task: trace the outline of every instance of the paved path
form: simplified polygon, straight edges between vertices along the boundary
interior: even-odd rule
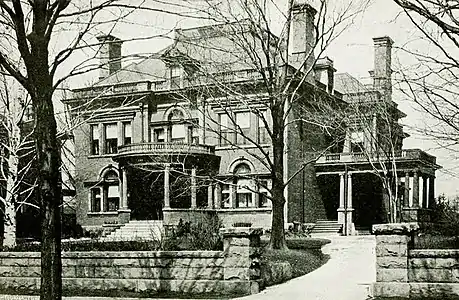
[[[374,236],[357,236],[353,237],[342,237],[330,238],[333,242],[325,246],[322,249],[324,253],[330,255],[330,259],[326,264],[314,271],[301,277],[296,278],[282,284],[268,288],[258,294],[244,297],[237,299],[244,300],[279,299],[296,300],[362,300],[369,299],[369,291],[370,283],[375,282],[375,241]]]
[[[280,300],[282,299],[293,300],[364,300],[369,299],[369,284],[375,281],[375,241],[374,236],[356,236],[354,237],[339,237],[331,238],[332,243],[325,246],[322,249],[324,253],[330,255],[330,259],[325,265],[314,271],[301,277],[296,278],[282,284],[270,287],[258,294],[237,298],[239,300],[264,300],[271,299]],[[83,297],[64,297],[65,300],[83,300],[87,299],[96,300],[118,299],[119,300],[135,300],[132,298],[120,298],[98,297],[91,298]],[[26,300],[38,300],[39,297],[27,296],[14,296],[0,295],[0,300],[11,300],[15,299]]]

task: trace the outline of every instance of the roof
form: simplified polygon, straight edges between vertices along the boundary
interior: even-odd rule
[[[339,74],[335,74],[334,81],[335,90],[336,90],[344,94],[361,93],[368,92],[372,91],[369,89],[362,83],[357,79],[348,73],[337,73]]]

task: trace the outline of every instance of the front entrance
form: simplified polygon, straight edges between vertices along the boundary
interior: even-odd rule
[[[164,173],[162,169],[155,170],[151,170],[135,168],[130,168],[129,171],[128,196],[128,205],[131,210],[131,220],[163,220],[163,215],[162,211],[164,199]]]

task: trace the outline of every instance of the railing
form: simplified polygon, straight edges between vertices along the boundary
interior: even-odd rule
[[[327,154],[321,157],[317,161],[317,163],[344,162],[342,163],[349,162],[347,163],[356,162],[362,162],[378,160],[386,160],[393,159],[388,154],[384,153],[364,153],[361,152],[357,153],[339,153]],[[398,161],[403,160],[417,160],[424,161],[429,163],[436,164],[436,158],[419,149],[406,149],[408,150],[397,151],[393,158]]]
[[[126,145],[120,146],[118,149],[118,155],[146,154],[158,155],[165,154],[215,154],[215,146],[193,144],[161,142],[162,143],[137,143]]]

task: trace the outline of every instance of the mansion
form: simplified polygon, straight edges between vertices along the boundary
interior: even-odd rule
[[[83,124],[74,130],[77,216],[77,222],[89,231],[107,224],[125,224],[133,220],[159,220],[166,224],[176,224],[181,220],[191,220],[200,215],[215,211],[226,227],[238,223],[251,223],[256,227],[270,228],[271,222],[271,165],[263,158],[273,156],[270,134],[273,121],[263,88],[264,73],[247,63],[237,42],[229,33],[228,24],[175,30],[175,43],[138,62],[122,67],[122,41],[113,35],[98,36],[101,47],[99,54],[100,65],[98,82],[89,87],[73,89],[73,98],[64,101],[75,120]],[[374,38],[374,66],[371,85],[364,85],[347,73],[337,74],[329,58],[311,60],[311,40],[313,36],[314,9],[306,4],[297,4],[293,11],[291,62],[288,71],[299,75],[308,68],[312,70],[299,85],[300,97],[312,100],[311,93],[334,103],[331,107],[346,112],[346,128],[341,128],[332,140],[324,130],[295,125],[295,116],[302,115],[292,103],[291,125],[286,128],[286,150],[284,154],[285,179],[292,178],[285,190],[286,203],[285,212],[286,222],[314,223],[319,220],[335,221],[342,226],[344,234],[353,234],[357,228],[388,221],[388,211],[397,205],[400,209],[397,218],[407,220],[425,218],[434,200],[436,158],[418,149],[403,149],[403,139],[407,137],[398,121],[405,116],[392,98],[391,73],[392,40],[388,37]],[[396,193],[392,200],[387,198],[385,179]],[[244,34],[252,29],[243,25],[236,34]],[[257,36],[249,35],[258,46]]]

